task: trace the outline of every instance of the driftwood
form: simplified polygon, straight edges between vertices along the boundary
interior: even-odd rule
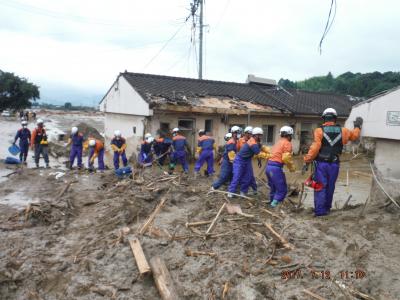
[[[271,233],[275,239],[279,241],[280,245],[281,243],[283,247],[290,250],[294,250],[294,246],[291,244],[283,237],[279,234],[273,229],[272,225],[268,224],[269,223],[264,223],[264,224],[266,227]]]
[[[349,203],[352,197],[352,195],[349,195],[348,199],[347,199],[342,208],[343,210],[347,208],[348,207],[348,203]]]
[[[72,184],[78,182],[76,181],[71,181],[67,183],[66,184],[59,194],[57,196],[55,200],[57,201],[67,192],[69,188]]]
[[[351,287],[347,286],[342,282],[338,280],[332,280],[335,284],[337,286],[343,291],[353,296],[354,297],[365,300],[376,300],[374,297],[370,296],[359,291]]]
[[[226,203],[225,201],[219,210],[216,216],[211,223],[205,234],[208,235],[209,235],[212,230],[214,227],[220,214],[221,214],[226,205]]]
[[[386,191],[383,187],[382,185],[377,178],[376,174],[375,173],[374,168],[371,162],[370,165],[370,166],[372,173],[374,179],[378,185],[387,197],[399,208],[400,208],[400,206]]]
[[[259,209],[273,216],[274,217],[275,217],[281,220],[284,218],[280,216],[279,215],[272,212],[264,208],[261,208]]]
[[[326,299],[312,292],[307,289],[303,289],[303,291],[302,292],[306,294],[315,299],[320,300],[324,300]]]
[[[180,299],[180,298],[177,292],[171,276],[164,262],[159,256],[155,256],[150,260],[150,264],[154,279],[155,283],[160,295],[163,300],[176,300]]]
[[[301,185],[301,189],[299,194],[298,201],[296,209],[299,210],[302,205],[303,196],[304,192],[304,185],[305,187],[304,181]]]
[[[186,228],[194,226],[193,227],[197,226],[206,225],[207,225],[213,222],[211,221],[197,221],[199,222],[194,222],[188,223],[190,222],[185,223],[185,226]]]
[[[236,193],[232,193],[224,191],[216,190],[211,190],[206,194],[208,195],[212,193],[230,194],[231,194],[235,196],[250,200],[254,200],[253,199],[247,196],[241,195]]]
[[[145,233],[148,228],[152,223],[154,220],[156,216],[160,211],[163,206],[167,200],[167,195],[169,192],[169,190],[168,190],[154,210],[148,218],[147,220],[138,231],[139,234],[141,235]]]
[[[229,290],[229,282],[225,282],[221,298],[223,299],[227,299],[227,294]]]
[[[139,240],[137,238],[133,238],[133,239],[129,241],[131,248],[137,264],[140,274],[143,275],[148,274],[151,270],[149,265],[145,256]]]
[[[218,255],[214,252],[197,251],[192,250],[188,249],[186,249],[185,252],[186,255],[189,256],[195,257],[203,255],[203,256],[207,256],[214,257]]]

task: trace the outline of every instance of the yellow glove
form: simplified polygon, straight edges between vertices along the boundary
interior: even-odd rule
[[[85,150],[86,151],[89,147],[88,141],[85,141],[83,144],[83,150]]]
[[[111,143],[111,147],[114,152],[118,152],[119,150],[119,149],[116,145],[112,144]]]
[[[271,151],[270,147],[263,145],[261,148],[261,152],[270,153]]]
[[[228,152],[228,157],[231,163],[232,161],[233,163],[233,159],[234,160],[236,155],[235,151],[232,151]]]
[[[202,150],[202,148],[201,147],[197,147],[196,149],[196,153],[200,154]]]
[[[290,172],[294,172],[296,169],[296,167],[295,167],[292,154],[288,152],[284,153],[283,152],[282,159],[283,163],[286,164],[286,165]]]
[[[214,142],[213,146],[213,150],[217,151],[217,146]]]
[[[123,144],[120,149],[120,153],[121,153],[126,149],[127,145],[125,144]]]
[[[270,153],[262,152],[259,153],[259,154],[255,156],[255,158],[260,159],[268,160],[271,156]]]

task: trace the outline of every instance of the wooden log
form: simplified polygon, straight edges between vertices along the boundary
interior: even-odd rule
[[[129,241],[129,242],[134,256],[140,273],[142,275],[148,274],[151,270],[149,265],[145,256],[139,240],[136,237]]]
[[[261,208],[259,209],[273,216],[274,217],[275,217],[281,220],[284,218],[280,216],[279,215],[272,212],[264,208]]]
[[[180,299],[171,276],[164,262],[158,255],[150,259],[150,264],[154,279],[155,283],[160,295],[163,300],[175,300]]]
[[[216,223],[219,216],[225,207],[226,206],[226,202],[225,201],[219,210],[216,216],[213,220],[206,232],[205,234],[207,235],[211,234],[210,233],[214,227]]]
[[[164,205],[167,200],[167,194],[169,193],[169,189],[167,192],[164,196],[151,214],[146,221],[138,231],[139,235],[143,235],[154,220],[156,216]]]
[[[224,191],[216,190],[211,190],[206,194],[208,195],[212,193],[228,194],[231,194],[238,197],[250,200],[254,200],[253,199],[247,196],[241,195],[236,193],[232,193]]]
[[[268,230],[272,233],[273,237],[281,243],[283,247],[290,250],[294,250],[294,246],[291,244],[283,237],[279,234],[273,229],[272,225],[268,224],[269,223],[264,223],[264,224]]]
[[[214,257],[218,255],[214,252],[197,251],[188,249],[186,249],[185,252],[186,255],[189,256],[195,257],[200,256],[207,256]]]
[[[303,289],[303,291],[302,292],[306,294],[315,299],[320,300],[324,300],[326,299],[312,292],[307,289]]]
[[[193,227],[197,226],[206,225],[207,225],[213,222],[211,221],[197,221],[199,222],[194,222],[188,223],[190,222],[185,223],[185,226],[186,228],[194,226]]]
[[[298,199],[298,203],[296,209],[299,210],[302,204],[303,196],[302,198],[304,191],[304,182],[302,182],[301,185],[301,187]]]

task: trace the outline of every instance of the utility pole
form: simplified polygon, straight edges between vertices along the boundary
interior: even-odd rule
[[[204,0],[199,0],[200,10],[200,23],[199,42],[199,63],[198,78],[201,79],[202,79],[203,75],[202,73],[203,73],[203,39],[203,8]]]

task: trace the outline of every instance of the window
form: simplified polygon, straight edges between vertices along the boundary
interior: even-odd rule
[[[187,120],[178,120],[178,126],[180,129],[181,130],[192,130],[193,128],[194,123],[193,120],[189,120],[185,119]]]
[[[262,127],[264,132],[263,137],[263,143],[266,144],[272,144],[274,143],[274,139],[275,125],[263,125]]]
[[[136,134],[136,126],[133,126],[133,134]]]
[[[167,123],[160,122],[160,131],[164,132],[168,132],[170,129],[170,125],[171,124]]]
[[[204,129],[207,133],[212,133],[213,127],[213,120],[205,120],[205,124]]]

